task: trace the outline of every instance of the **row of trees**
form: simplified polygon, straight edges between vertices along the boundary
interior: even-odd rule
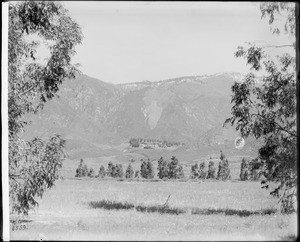
[[[180,142],[174,141],[175,142],[169,141],[156,139],[152,139],[136,138],[130,138],[129,142],[131,146],[137,148],[142,144],[148,145],[153,144],[151,145],[156,144],[160,147],[168,147],[184,145],[185,144]]]
[[[257,158],[253,159],[250,161],[249,161],[244,158],[243,157],[241,164],[240,178],[242,181],[249,180],[257,180],[263,175],[261,171],[260,172],[261,161]]]
[[[184,177],[184,174],[182,165],[179,164],[178,159],[174,156],[172,156],[171,161],[164,160],[162,156],[158,161],[158,177],[161,179],[166,179],[164,178],[171,179],[179,179]]]
[[[81,158],[78,168],[76,169],[76,173],[75,177],[98,177],[103,178],[107,176],[115,178],[123,178],[125,174],[125,178],[136,178],[153,179],[155,175],[153,163],[148,159],[147,161],[142,159],[140,169],[135,171],[130,162],[128,165],[124,174],[123,167],[121,164],[114,164],[110,161],[106,170],[102,164],[99,170],[99,173],[95,176],[94,170],[92,168],[88,169],[87,164],[86,166]],[[197,163],[191,167],[191,179],[215,179],[226,180],[231,178],[230,174],[230,170],[228,164],[228,160],[224,158],[226,157],[221,155],[222,160],[219,164],[219,168],[216,176],[216,170],[214,167],[214,162],[210,161],[208,169],[208,172],[204,171],[205,167],[205,162],[202,162],[199,167]],[[158,164],[157,168],[158,172],[157,175],[159,179],[178,179],[186,177],[183,170],[183,167],[175,156],[172,156],[170,160],[166,160],[162,157],[158,160]]]
[[[103,178],[107,176],[115,178],[123,178],[124,176],[123,166],[120,164],[114,164],[110,161],[106,170],[102,164],[99,170],[99,173],[95,176],[94,170],[92,168],[88,169],[87,164],[86,166],[81,158],[78,168],[77,167],[75,177],[98,177]],[[183,167],[179,163],[177,157],[173,156],[170,161],[166,161],[161,157],[158,162],[158,177],[161,179],[178,179],[184,177]],[[142,158],[140,169],[135,171],[130,163],[127,167],[125,173],[125,178],[136,178],[153,179],[155,175],[153,163],[149,160],[143,160]]]
[[[216,169],[214,166],[214,162],[210,160],[208,167],[208,171],[205,171],[205,162],[200,163],[199,167],[197,162],[191,168],[191,178],[194,179],[210,179],[227,180],[231,179],[229,164],[228,160],[226,159],[224,154],[223,154],[221,150],[220,160],[217,175],[216,173]]]

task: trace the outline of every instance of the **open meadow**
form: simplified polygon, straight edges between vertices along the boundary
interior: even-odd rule
[[[65,239],[72,240],[283,240],[292,239],[296,236],[297,226],[296,215],[283,215],[278,212],[278,200],[270,196],[269,192],[260,188],[260,182],[240,181],[233,179],[227,182],[219,181],[160,181],[156,179],[152,181],[138,180],[125,181],[127,180],[87,178],[67,178],[57,181],[54,188],[46,191],[36,210],[30,212],[28,217],[15,226],[11,226],[10,233],[11,240],[23,239],[46,240],[61,240]],[[23,230],[16,230],[17,225],[22,225]],[[163,206],[169,196],[167,207]]]

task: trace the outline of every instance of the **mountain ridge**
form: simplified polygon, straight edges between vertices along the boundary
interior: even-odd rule
[[[63,135],[70,144],[69,150],[71,155],[76,156],[76,150],[87,150],[92,153],[105,153],[103,147],[107,145],[112,148],[128,141],[131,137],[154,138],[171,141],[178,141],[188,144],[192,147],[203,145],[211,146],[215,144],[223,144],[237,137],[237,132],[232,128],[222,128],[223,121],[230,116],[231,102],[231,86],[236,81],[241,81],[243,76],[238,73],[218,73],[213,75],[187,76],[175,78],[154,82],[140,82],[121,84],[112,84],[84,75],[79,75],[75,80],[66,80],[60,87],[58,98],[46,103],[44,109],[36,115],[30,115],[26,117],[34,123],[26,130],[27,137],[40,136],[47,136],[55,132]]]

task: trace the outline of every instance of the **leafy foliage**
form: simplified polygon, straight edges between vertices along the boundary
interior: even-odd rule
[[[158,177],[161,179],[168,178],[169,173],[168,164],[167,160],[164,160],[162,156],[158,161]]]
[[[95,175],[94,169],[93,168],[89,168],[91,169],[88,171],[88,177],[94,177]]]
[[[77,169],[76,168],[76,173],[75,177],[83,177],[88,176],[89,171],[86,164],[84,164],[83,159],[80,159],[80,163]]]
[[[205,169],[205,162],[201,162],[203,163],[200,163],[199,168],[199,178],[202,179],[206,179],[207,174],[208,173],[204,171]]]
[[[51,2],[23,1],[25,2],[10,3],[9,8],[8,50],[8,91],[9,133],[10,137],[14,136],[22,129],[25,124],[21,119],[24,114],[30,112],[36,112],[47,100],[51,100],[59,89],[59,85],[67,78],[74,78],[78,70],[71,62],[71,58],[75,53],[74,47],[82,42],[82,34],[78,24],[73,21],[67,14],[67,10],[63,8],[61,4],[57,2]],[[37,61],[37,47],[40,46],[40,41],[34,40],[30,41],[29,39],[37,36],[41,38],[49,47],[50,55],[45,65],[43,65]]]
[[[124,175],[123,168],[121,164],[118,164],[114,165],[111,161],[108,163],[108,167],[106,173],[108,176],[116,178],[122,178]]]
[[[243,157],[241,164],[240,179],[243,181],[248,180],[249,173],[248,170],[249,166],[249,162],[244,158]]]
[[[206,171],[205,173],[205,162],[202,162],[198,167],[198,163],[195,163],[191,168],[191,178],[194,179],[206,179],[207,173]]]
[[[179,164],[178,160],[174,155],[173,157],[172,155],[171,160],[168,164],[168,178],[171,179],[179,179],[184,177],[183,169],[181,165]]]
[[[15,212],[27,215],[29,210],[30,209],[38,204],[35,198],[37,196],[42,198],[44,191],[48,188],[53,187],[55,181],[59,176],[59,170],[62,166],[62,161],[64,157],[63,149],[66,142],[58,135],[52,137],[46,142],[38,138],[33,139],[32,141],[26,142],[20,139],[14,141],[9,143],[9,152],[10,162],[9,177],[10,193],[9,193],[11,204],[11,212]]]
[[[198,178],[199,176],[199,167],[197,163],[196,162],[193,166],[192,164],[191,171],[191,178],[194,179]]]
[[[134,174],[134,172],[133,168],[131,164],[129,164],[126,170],[125,177],[128,178],[133,178]]]
[[[102,164],[99,171],[98,177],[103,178],[106,176],[106,172],[104,167]]]
[[[261,159],[255,158],[256,159],[252,159],[249,163],[249,175],[250,179],[256,181],[261,177],[262,177],[263,173],[262,168],[264,164],[265,163],[260,160]]]
[[[115,176],[115,168],[114,164],[110,161],[108,164],[107,170],[106,173],[108,176],[113,177]]]
[[[231,179],[229,164],[229,163],[222,151],[221,150],[220,158],[221,162],[220,160],[218,169],[217,178],[217,179],[222,180],[226,180]]]
[[[278,185],[270,194],[281,198],[282,212],[293,212],[297,194],[297,151],[296,147],[297,141],[296,118],[296,63],[294,55],[286,52],[281,55],[276,57],[272,57],[266,52],[266,48],[290,48],[295,49],[295,43],[278,46],[257,46],[252,43],[249,48],[239,47],[235,55],[238,57],[244,57],[247,61],[253,71],[262,71],[267,74],[258,80],[254,73],[248,74],[242,83],[235,83],[232,87],[233,94],[232,99],[233,106],[231,111],[233,116],[225,121],[235,126],[240,132],[243,138],[252,135],[256,138],[263,138],[264,143],[259,150],[260,170],[267,179],[263,184],[264,189],[270,187],[265,182],[274,182]],[[295,38],[295,3],[284,2],[261,3],[261,8],[262,18],[269,18],[269,23],[273,29],[273,33],[279,34],[281,33],[279,25],[275,25],[277,17],[284,21],[284,32]]]
[[[21,1],[23,2],[10,2],[9,7],[8,44],[8,118],[9,140],[9,175],[11,212],[16,212],[28,215],[28,210],[36,205],[35,196],[41,197],[45,189],[52,187],[57,176],[58,170],[61,166],[64,157],[63,148],[66,142],[58,135],[51,137],[47,142],[37,138],[26,142],[20,139],[19,134],[27,123],[24,119],[25,114],[35,112],[42,108],[45,102],[52,99],[58,90],[61,83],[66,79],[75,77],[78,68],[71,63],[71,58],[75,53],[74,47],[82,42],[82,35],[79,25],[68,16],[68,12],[57,2]],[[50,53],[45,65],[37,62],[37,49],[41,41],[45,42]],[[40,41],[33,37],[39,37]]]
[[[140,178],[140,172],[141,171],[137,170],[135,172],[134,178]]]
[[[116,164],[115,168],[115,172],[114,177],[122,178],[124,175],[123,168],[121,164]]]
[[[149,179],[153,179],[154,177],[154,170],[152,162],[150,160],[146,161],[144,160],[140,160],[142,161],[141,166],[140,173],[142,178]]]
[[[212,161],[209,162],[207,177],[205,178],[210,179],[215,179],[215,172],[216,170],[214,166],[214,162]]]

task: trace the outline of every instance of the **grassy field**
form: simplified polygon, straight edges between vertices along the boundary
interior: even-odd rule
[[[283,215],[278,213],[277,200],[269,196],[269,192],[261,189],[259,182],[243,182],[235,180],[226,182],[218,181],[188,181],[184,182],[174,181],[146,182],[134,181],[101,180],[93,178],[78,179],[72,178],[57,181],[55,188],[47,191],[39,202],[39,206],[36,210],[31,212],[27,218],[18,225],[24,225],[23,230],[14,230],[12,225],[10,235],[12,240],[18,239],[51,240],[182,240],[286,240],[296,235],[297,227],[296,215]],[[170,195],[167,208],[162,206]]]

